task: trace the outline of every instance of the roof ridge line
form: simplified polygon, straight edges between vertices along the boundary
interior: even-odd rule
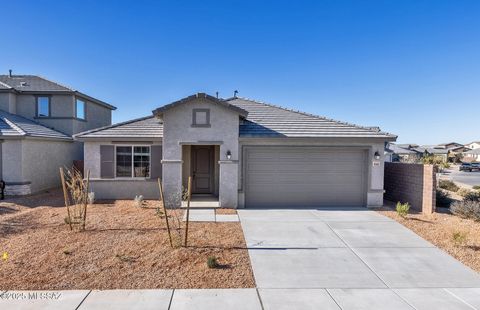
[[[2,120],[6,123],[12,128],[21,134],[21,135],[26,136],[27,134],[23,129],[8,119],[6,118],[2,118]]]
[[[314,114],[288,108],[281,106],[252,99],[244,97],[233,97],[226,100],[241,99],[273,107],[285,110],[291,112],[314,117],[325,120],[335,122],[341,124],[355,127],[367,130],[376,132],[377,133],[384,133],[390,135],[392,135],[390,133],[379,130],[377,131],[370,127],[360,125],[342,121],[337,120]],[[375,127],[378,128],[380,127]]]
[[[71,138],[71,135],[66,134],[66,133],[52,127],[50,127],[37,121],[30,119],[20,115],[11,113],[3,110],[0,110],[2,112],[24,120],[43,127],[57,132],[69,138]],[[20,129],[24,134],[24,135],[29,136],[29,134],[24,131],[20,126],[14,124],[14,126]]]
[[[68,86],[52,80],[45,77],[41,75],[30,75],[32,76],[36,76],[50,82],[58,85],[59,86],[69,89],[70,91],[77,92],[77,90],[72,88],[73,87]]]
[[[13,89],[13,87],[9,85],[4,82],[0,81],[0,84],[10,89]]]
[[[109,129],[128,124],[133,123],[139,121],[145,120],[151,118],[155,118],[155,116],[153,115],[148,115],[150,116],[146,116],[130,120],[113,124],[85,131],[78,133],[73,135],[74,138],[84,135],[88,134],[93,133],[107,129]]]

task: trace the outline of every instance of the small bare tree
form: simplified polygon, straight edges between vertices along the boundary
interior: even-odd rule
[[[89,171],[87,171],[87,176],[85,181],[80,171],[74,167],[70,169],[66,168],[60,168],[60,174],[61,178],[65,204],[67,211],[67,216],[65,220],[72,231],[74,224],[80,230],[85,230],[87,212],[89,187]]]

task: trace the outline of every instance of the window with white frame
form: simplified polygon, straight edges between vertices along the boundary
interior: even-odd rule
[[[116,146],[116,177],[121,178],[148,178],[150,175],[150,146]]]
[[[77,98],[76,101],[75,117],[79,119],[85,120],[86,118],[86,108],[85,101],[81,100]]]
[[[37,104],[37,117],[50,117],[50,97],[48,96],[38,96],[37,98],[36,96]]]

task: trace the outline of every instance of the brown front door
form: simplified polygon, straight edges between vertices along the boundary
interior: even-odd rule
[[[193,175],[192,193],[201,194],[213,193],[213,184],[214,150],[214,146],[192,146],[192,166],[192,177]]]

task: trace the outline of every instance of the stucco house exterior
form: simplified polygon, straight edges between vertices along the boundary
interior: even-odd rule
[[[7,75],[0,75],[0,179],[6,181],[6,195],[24,195],[59,186],[59,178],[58,167],[63,166],[71,167],[74,160],[83,160],[83,143],[73,140],[72,135],[79,132],[111,124],[111,113],[115,107],[85,94],[42,77],[31,75],[15,75],[11,73]]]
[[[479,149],[480,147],[480,141],[473,141],[475,142],[471,142],[467,144],[465,144],[465,148],[466,147],[472,150],[477,149]]]
[[[159,193],[156,178],[162,178],[167,203],[179,204],[181,189],[186,186],[188,176],[193,176],[193,197],[215,197],[221,207],[235,208],[338,206],[378,206],[383,204],[384,147],[387,142],[396,141],[396,136],[381,131],[376,127],[362,127],[239,97],[220,99],[203,93],[199,93],[155,109],[150,116],[80,133],[74,136],[76,140],[84,142],[84,160],[85,170],[90,170],[90,186],[96,197],[109,199],[132,198],[136,195],[158,199]]]

